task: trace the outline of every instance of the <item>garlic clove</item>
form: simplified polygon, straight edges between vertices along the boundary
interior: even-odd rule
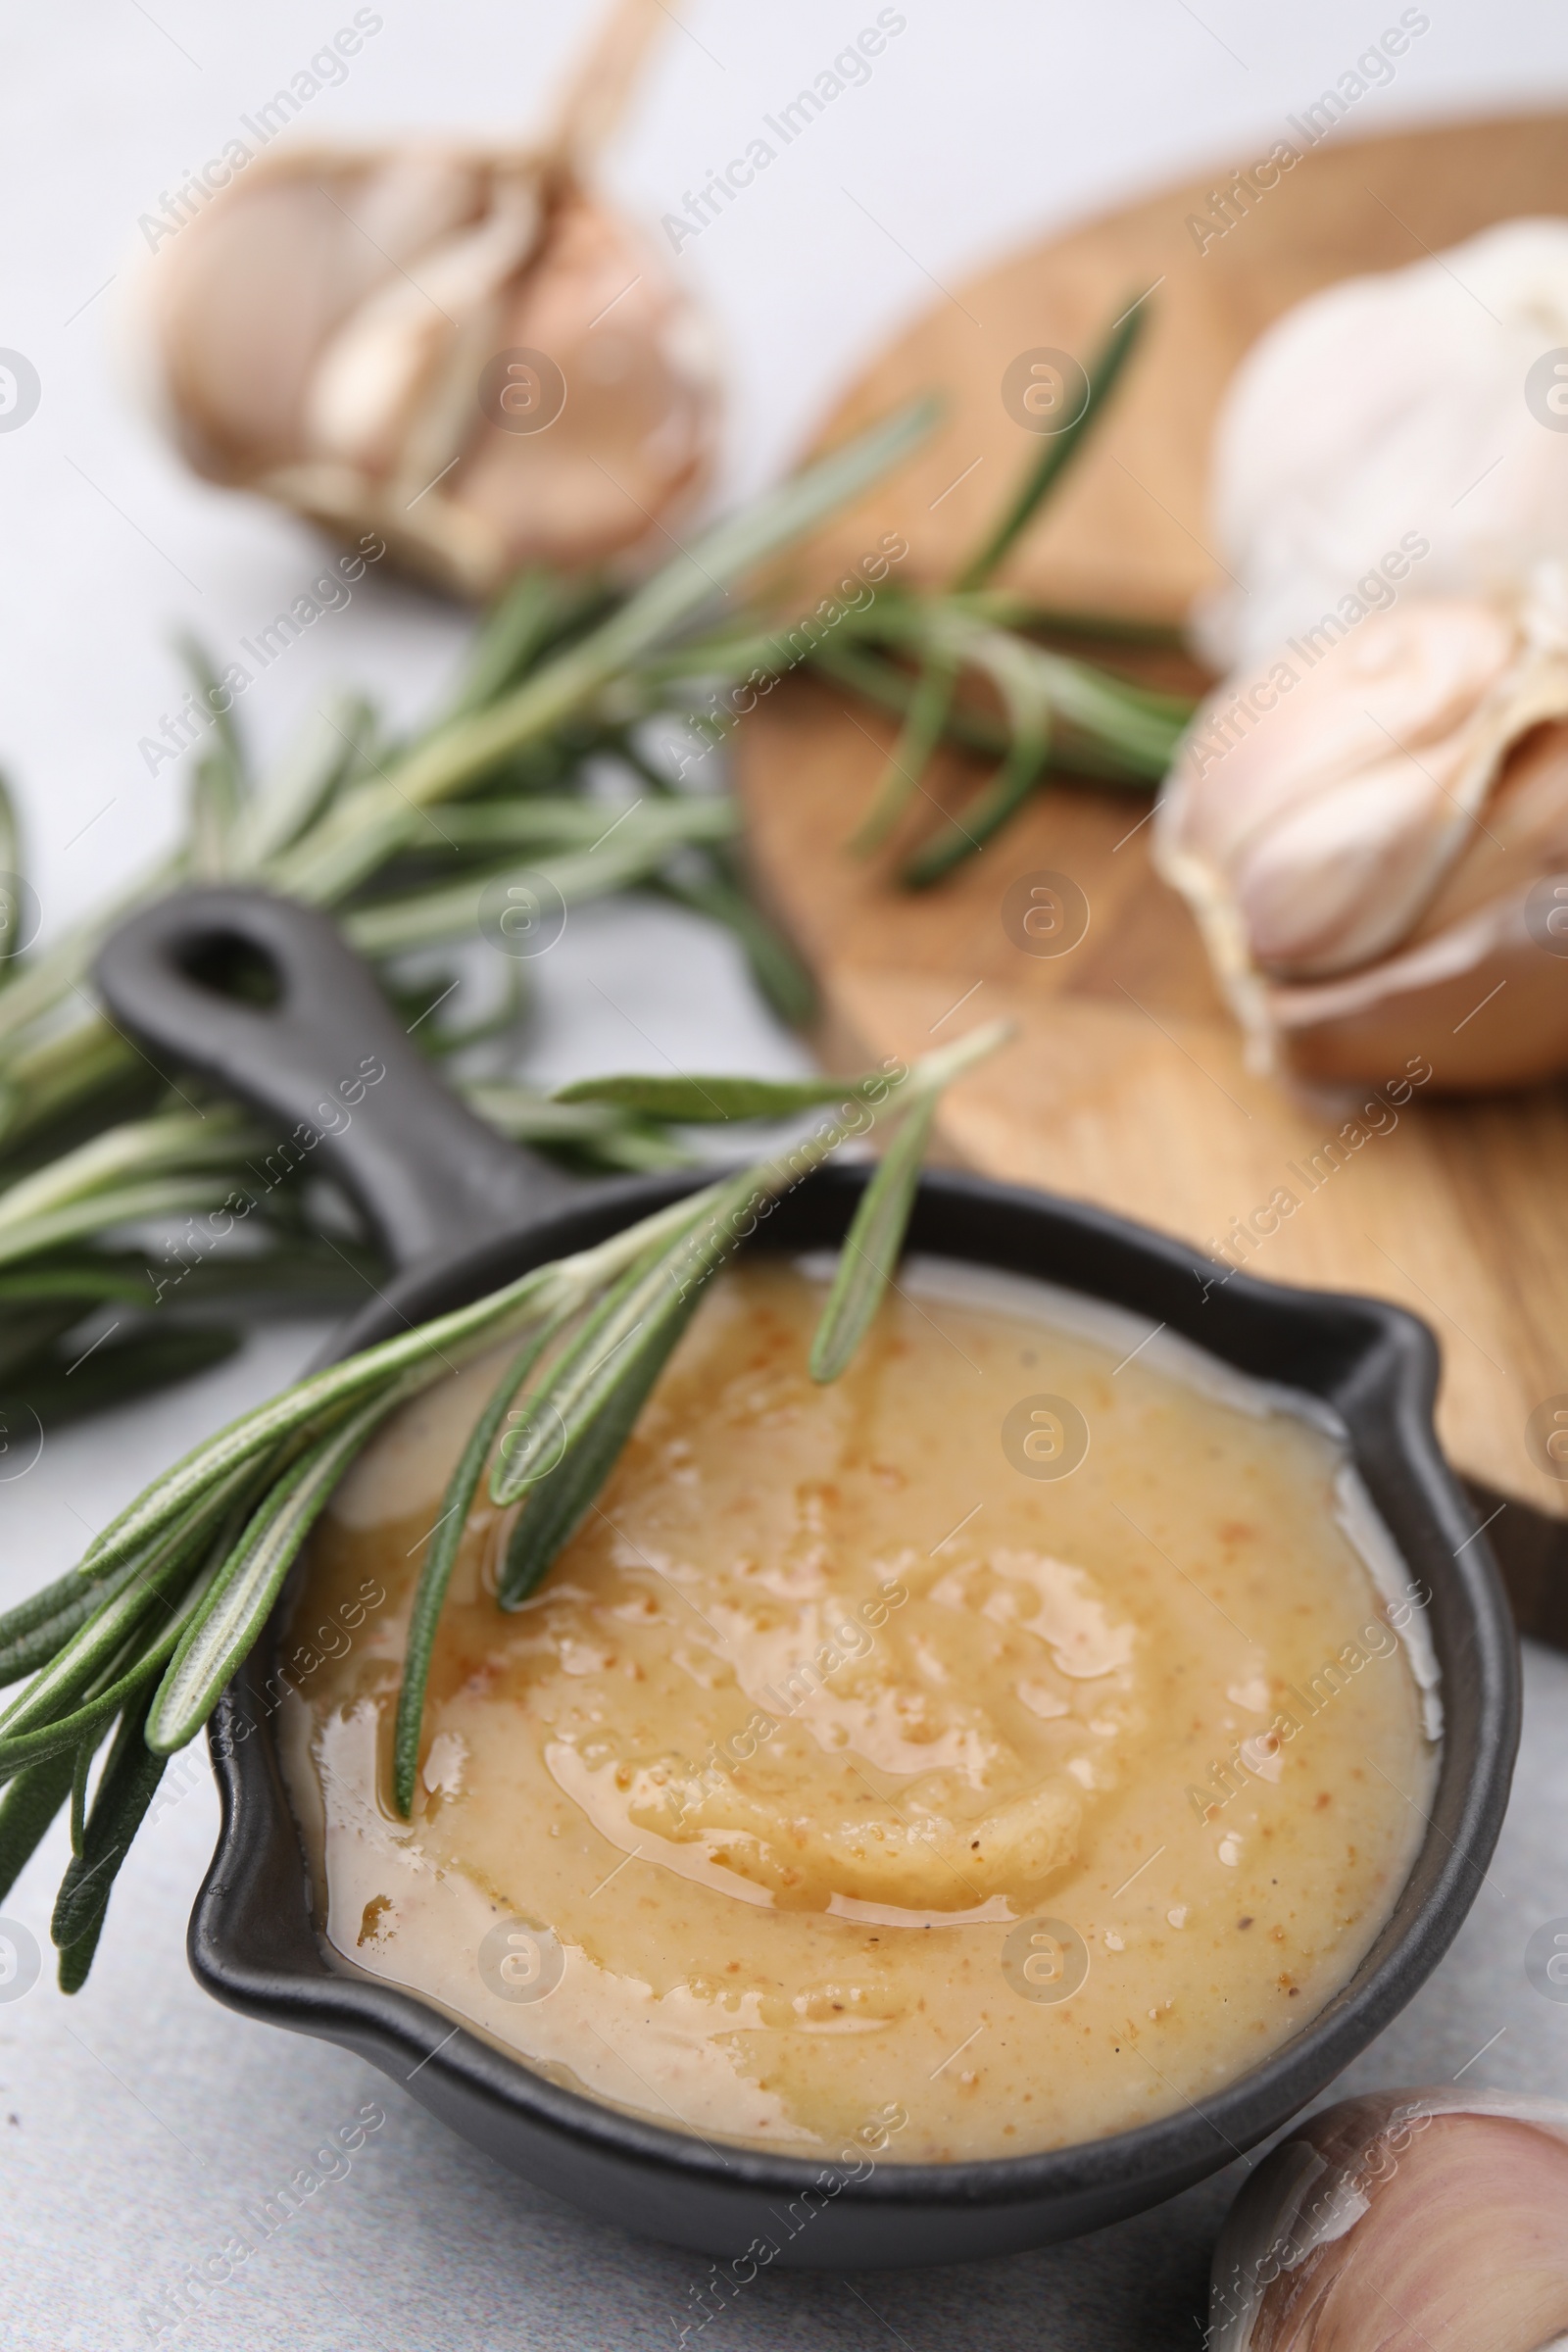
[[[1379,1083],[1416,1059],[1429,1065],[1429,1088],[1442,1092],[1483,1092],[1531,1084],[1568,1068],[1568,976],[1559,957],[1544,952],[1531,925],[1525,891],[1487,906],[1436,937],[1343,980],[1311,987],[1263,989],[1260,1008],[1277,1059],[1300,1080],[1328,1085]],[[1477,1017],[1497,998],[1497,1016],[1489,1021]],[[1568,905],[1568,862],[1565,858],[1562,879]]]
[[[1411,936],[1414,943],[1436,935],[1476,912],[1493,900],[1525,891],[1542,875],[1568,870],[1568,723],[1549,719],[1531,729],[1510,747],[1481,820],[1470,831],[1461,856],[1446,876]]]
[[[1195,637],[1215,668],[1243,667],[1334,612],[1357,582],[1383,593],[1377,569],[1390,553],[1419,545],[1418,575],[1426,594],[1471,596],[1506,589],[1533,562],[1557,556],[1568,541],[1568,436],[1559,431],[1531,373],[1568,343],[1568,220],[1504,221],[1451,250],[1397,270],[1335,283],[1287,311],[1250,349],[1229,387],[1215,432],[1210,490],[1211,534],[1229,580],[1195,615]]]
[[[1253,960],[1274,972],[1308,977],[1357,967],[1399,940],[1424,902],[1433,874],[1459,846],[1466,809],[1443,777],[1456,766],[1449,748],[1421,763],[1369,736],[1364,767],[1279,815],[1233,870],[1232,883]]]
[[[428,149],[346,164],[341,156],[307,150],[256,165],[164,248],[148,276],[167,405],[184,454],[197,470],[220,482],[241,484],[303,451],[312,375],[321,349],[376,287],[417,261],[422,246],[474,218],[480,199],[480,179],[467,157]]]
[[[1399,941],[1470,836],[1504,753],[1523,723],[1568,709],[1568,661],[1556,647],[1529,647],[1516,619],[1480,601],[1423,600],[1364,622],[1355,636],[1306,668],[1284,648],[1268,669],[1221,689],[1198,713],[1163,795],[1156,838],[1167,865],[1204,864],[1236,897],[1254,962],[1278,973],[1313,978],[1355,966]],[[1258,686],[1270,681],[1271,708],[1254,710]]]
[[[1265,668],[1221,687],[1195,718],[1188,741],[1197,756],[1193,818],[1216,857],[1232,860],[1280,814],[1408,748],[1446,772],[1433,781],[1438,792],[1451,788],[1463,759],[1463,728],[1485,697],[1494,692],[1519,647],[1518,629],[1504,613],[1478,600],[1424,600],[1421,605],[1371,617],[1347,641],[1314,658],[1311,647],[1281,646]]]
[[[566,401],[558,421],[545,434],[514,435],[487,428],[471,445],[450,494],[466,512],[491,517],[511,548],[550,563],[598,562],[650,535],[665,553],[669,542],[650,519],[690,503],[706,478],[716,418],[714,345],[696,313],[671,287],[657,259],[631,224],[590,196],[577,191],[558,212],[550,267],[522,280],[499,325],[497,348],[535,348],[551,356],[566,379]]]
[[[183,452],[204,475],[272,497],[352,542],[374,529],[396,561],[461,595],[488,596],[518,566],[538,560],[571,569],[612,562],[638,568],[663,551],[666,517],[702,494],[716,435],[716,368],[711,341],[659,251],[589,187],[585,174],[625,101],[650,38],[668,14],[656,0],[619,0],[559,113],[554,136],[536,151],[428,140],[353,155],[302,148],[252,165],[162,249],[152,268],[152,318],[166,402]],[[534,421],[502,411],[487,389],[486,367],[517,351],[543,354],[564,400]]]
[[[1541,2352],[1568,2327],[1568,2104],[1521,2095],[1445,2089],[1390,2092],[1346,2101],[1314,2117],[1275,2147],[1243,2187],[1221,2232],[1212,2264],[1208,2342],[1213,2352],[1390,2352],[1406,2344],[1465,2345],[1468,2352]]]
[[[1439,1085],[1465,1088],[1517,1083],[1568,1064],[1568,960],[1544,950],[1530,895],[1544,877],[1568,868],[1568,586],[1553,568],[1509,602],[1424,598],[1373,618],[1303,670],[1299,647],[1284,649],[1269,668],[1220,690],[1197,716],[1164,788],[1155,829],[1155,863],[1193,906],[1216,972],[1250,1039],[1252,1062],[1313,1080],[1378,1080],[1415,1052],[1432,1059]],[[1466,1031],[1467,1017],[1499,986],[1509,986],[1508,1020]]]
[[[429,380],[463,334],[456,318],[490,302],[532,253],[541,232],[541,198],[536,183],[520,175],[499,178],[487,213],[427,247],[418,257],[418,277],[400,275],[371,289],[347,316],[316,357],[306,395],[302,437],[312,455],[359,466],[378,477],[392,473]]]

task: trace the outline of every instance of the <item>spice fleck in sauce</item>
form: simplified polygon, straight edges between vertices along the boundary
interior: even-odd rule
[[[1299,2031],[1355,1970],[1407,1876],[1436,1775],[1437,1704],[1423,1616],[1334,1434],[1192,1350],[1063,1293],[936,1261],[911,1261],[845,1379],[817,1389],[805,1366],[824,1289],[816,1267],[756,1257],[718,1279],[658,1388],[596,1509],[526,1606],[502,1614],[492,1598],[502,1517],[485,1501],[471,1515],[434,1658],[415,1818],[399,1821],[387,1798],[391,1729],[411,1594],[446,1479],[495,1370],[479,1366],[404,1411],[356,1466],[318,1531],[282,1662],[294,1666],[283,1740],[289,1784],[313,1855],[322,1931],[346,1965],[415,1989],[560,2082],[664,2124],[808,2155],[838,2151],[872,2117],[903,2113],[890,2162],[1008,2155],[1089,2139],[1167,2114],[1234,2081]]]

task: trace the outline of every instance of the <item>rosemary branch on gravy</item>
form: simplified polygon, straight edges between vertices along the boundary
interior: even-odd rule
[[[912,1064],[851,1082],[612,1079],[572,1091],[612,1101],[632,1095],[669,1118],[777,1115],[827,1100],[836,1108],[799,1142],[707,1184],[588,1250],[536,1268],[486,1297],[308,1377],[208,1439],[143,1491],[92,1543],[75,1568],[0,1618],[0,1680],[27,1684],[0,1720],[0,1900],[69,1800],[73,1850],[51,1922],[65,1990],[84,1984],[103,1926],[112,1886],[171,1755],[194,1737],[262,1632],[295,1558],[349,1465],[392,1411],[480,1354],[516,1343],[453,1473],[427,1551],[411,1620],[395,1740],[394,1801],[409,1813],[418,1762],[425,1688],[440,1613],[466,1518],[487,1471],[492,1500],[515,1509],[507,1537],[497,1601],[514,1609],[531,1593],[603,1487],[646,1398],[712,1276],[786,1190],[873,1123],[891,1132],[852,1220],[810,1356],[815,1379],[839,1377],[869,1325],[900,1253],[933,1112],[944,1088],[1006,1040],[1006,1024],[993,1023]],[[107,1740],[108,1754],[88,1798],[94,1759]]]

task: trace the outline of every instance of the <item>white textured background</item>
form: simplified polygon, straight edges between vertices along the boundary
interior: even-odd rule
[[[183,1965],[184,1917],[214,1832],[213,1792],[198,1759],[125,1869],[88,1990],[69,2004],[45,1981],[0,2010],[0,2339],[20,2352],[111,2352],[142,2342],[137,2301],[223,2243],[238,2206],[272,2189],[368,2097],[383,2097],[390,2120],[358,2159],[174,2339],[194,2352],[414,2352],[670,2346],[703,2263],[595,2226],[491,2168],[353,2058],[230,2018],[198,1993]],[[47,929],[88,906],[172,834],[178,787],[169,768],[149,780],[135,746],[179,693],[170,636],[190,625],[220,650],[295,595],[318,560],[305,529],[183,475],[138,409],[124,353],[140,216],[353,17],[348,0],[278,0],[263,11],[191,0],[76,0],[72,8],[9,13],[0,117],[0,345],[24,351],[43,379],[39,413],[0,443],[0,762],[18,784]],[[848,91],[680,260],[720,322],[732,385],[725,485],[743,492],[784,466],[847,375],[905,318],[1009,245],[1172,177],[1250,154],[1398,18],[1396,1],[1123,0],[1100,9],[1035,0],[904,0],[907,22],[863,87]],[[735,2346],[1080,2352],[1191,2345],[1211,2235],[1229,2186],[1223,2181],[1096,2241],[982,2268],[857,2279],[762,2278],[713,2331]],[[1568,2013],[1529,1991],[1521,1957],[1530,1930],[1568,1905],[1568,1662],[1536,1653],[1519,1788],[1503,1845],[1457,1949],[1405,2017],[1353,2072],[1356,2083],[1445,2081],[1568,2088]],[[641,1063],[789,1068],[799,1054],[750,1004],[725,945],[670,912],[582,911],[547,966],[530,1066],[544,1076]],[[612,174],[624,199],[656,221],[877,16],[872,0],[694,0],[657,59]],[[312,138],[442,122],[490,133],[532,123],[594,13],[582,0],[380,0],[383,28],[301,120]],[[318,1335],[274,1330],[213,1380],[52,1442],[27,1477],[0,1486],[0,1601],[58,1571],[154,1467],[296,1370]],[[1430,28],[1352,117],[1358,135],[1407,121],[1561,101],[1568,89],[1568,20],[1532,0],[1429,0]],[[247,696],[243,712],[264,751],[279,742],[328,678],[367,683],[412,713],[453,662],[461,627],[429,600],[373,575]],[[62,1855],[57,1836],[5,1905],[42,1942]]]

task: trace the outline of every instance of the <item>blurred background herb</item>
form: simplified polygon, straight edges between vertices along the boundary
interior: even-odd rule
[[[900,413],[710,529],[635,589],[531,567],[514,580],[480,625],[456,687],[425,726],[400,738],[363,696],[323,701],[276,766],[256,774],[224,688],[199,647],[184,648],[206,732],[192,761],[185,839],[118,901],[49,944],[0,960],[0,1396],[21,1396],[46,1425],[204,1370],[230,1352],[259,1314],[355,1304],[377,1262],[347,1205],[306,1170],[281,1169],[272,1136],[191,1082],[161,1073],[93,1002],[89,971],[99,945],[127,909],[191,882],[251,881],[334,911],[345,937],[369,961],[416,1040],[476,1111],[501,1132],[585,1172],[650,1172],[691,1159],[674,1119],[633,1099],[550,1095],[514,1075],[530,1010],[527,956],[482,954],[487,909],[513,901],[529,921],[624,891],[661,893],[734,933],[760,993],[787,1024],[808,1028],[814,1007],[811,978],[750,887],[735,799],[686,779],[757,697],[794,668],[811,669],[903,719],[900,737],[850,846],[862,855],[879,849],[906,817],[935,749],[946,740],[995,760],[994,769],[898,868],[904,884],[925,887],[975,854],[1053,771],[1147,791],[1162,776],[1190,705],[1080,659],[1061,644],[1115,635],[1099,616],[1042,609],[988,584],[1094,427],[1135,345],[1143,311],[1117,323],[1094,366],[1084,415],[1046,445],[951,588],[879,580],[822,630],[792,618],[767,568],[909,452],[934,421],[931,403]],[[5,805],[12,938],[24,902],[15,820]]]

